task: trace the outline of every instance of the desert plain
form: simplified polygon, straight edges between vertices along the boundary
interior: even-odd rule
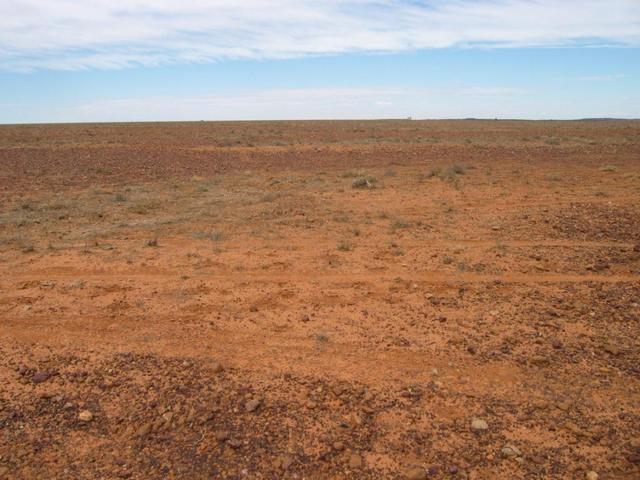
[[[0,126],[0,478],[15,479],[363,479],[639,479],[640,471],[640,121],[569,121],[368,121],[228,122],[34,125]]]

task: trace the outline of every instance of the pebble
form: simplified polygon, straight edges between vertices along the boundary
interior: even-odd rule
[[[617,345],[613,344],[608,344],[603,347],[606,352],[612,355],[616,356],[620,354],[620,349]]]
[[[488,429],[488,425],[486,421],[481,419],[475,418],[474,418],[471,423],[471,429],[476,432],[486,431]]]
[[[88,410],[82,410],[78,415],[79,420],[80,420],[84,422],[90,422],[93,418],[93,413]]]
[[[405,477],[409,480],[425,480],[427,477],[427,472],[424,468],[420,467],[412,467],[405,472]]]
[[[247,412],[253,412],[258,409],[261,403],[260,399],[254,399],[247,401],[245,404],[245,408]]]
[[[598,480],[599,478],[599,474],[594,471],[590,471],[586,473],[585,478],[587,480]]]
[[[212,371],[215,373],[221,373],[224,369],[224,368],[221,363],[217,362],[214,362],[212,366]]]
[[[508,458],[517,457],[521,455],[521,451],[516,447],[514,445],[510,445],[508,444],[503,447],[501,451],[503,456],[504,456]]]
[[[38,372],[37,372],[33,375],[32,380],[35,383],[42,383],[48,380],[51,376],[48,372],[40,371]]]
[[[283,457],[282,462],[282,467],[284,470],[288,470],[291,466],[292,465],[294,460],[292,456],[287,455]]]
[[[352,454],[349,458],[349,467],[353,469],[357,469],[362,467],[362,459],[359,455],[355,454]]]

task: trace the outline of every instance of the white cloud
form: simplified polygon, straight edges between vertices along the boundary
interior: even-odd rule
[[[229,59],[251,59],[282,58],[351,52],[385,52],[457,46],[542,46],[611,44],[629,46],[640,46],[640,2],[633,0],[436,0],[429,1],[393,0],[211,0],[7,0],[0,2],[0,68],[5,70],[115,68],[137,65],[155,65],[189,62],[208,62]]]

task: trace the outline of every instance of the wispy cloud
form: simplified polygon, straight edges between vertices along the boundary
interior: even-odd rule
[[[575,77],[575,80],[586,81],[609,81],[616,80],[629,77],[625,74],[603,74],[601,75],[595,75]]]
[[[0,68],[6,70],[58,69],[71,70],[91,68],[114,69],[131,66],[210,62],[228,59],[272,59],[353,52],[393,52],[426,48],[452,47],[583,46],[609,44],[627,46],[640,46],[640,2],[633,0],[434,0],[246,0],[235,2],[224,0],[131,0],[124,2],[109,0],[12,0],[0,2]]]

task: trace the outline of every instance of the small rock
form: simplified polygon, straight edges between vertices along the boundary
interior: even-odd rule
[[[93,417],[93,413],[88,410],[82,410],[78,415],[79,420],[83,421],[84,422],[88,422],[92,421]]]
[[[563,345],[561,341],[556,339],[552,341],[552,347],[557,350],[560,349],[562,349]]]
[[[408,480],[425,480],[427,477],[427,472],[424,468],[420,467],[412,467],[406,471],[405,474],[405,478]]]
[[[481,419],[475,418],[474,418],[471,423],[471,429],[476,432],[480,432],[485,431],[488,429],[488,425],[486,421]]]
[[[436,465],[432,466],[430,466],[427,470],[428,475],[431,476],[436,476],[440,470],[440,466]]]
[[[245,404],[245,408],[247,412],[253,412],[257,410],[261,403],[261,399],[254,399],[247,401]]]
[[[532,356],[530,359],[530,363],[535,366],[541,367],[546,366],[550,363],[549,359],[545,357],[540,355],[535,355],[537,356]]]
[[[453,465],[448,468],[448,472],[453,475],[457,474],[458,472],[459,471],[457,466]]]
[[[502,448],[501,452],[504,457],[510,458],[517,457],[521,455],[521,451],[516,447],[513,445],[506,445]]]
[[[301,321],[306,323],[310,321],[310,318],[308,314],[303,314],[301,317]]]
[[[472,344],[467,347],[467,351],[472,355],[477,353],[477,347],[474,345]]]
[[[587,480],[598,480],[599,478],[599,474],[594,471],[590,471],[586,473],[585,478]]]
[[[226,441],[228,442],[227,443],[231,448],[236,449],[240,448],[242,446],[242,442],[238,439],[230,439]]]
[[[218,431],[215,433],[215,437],[217,441],[222,442],[226,441],[229,437],[229,435],[227,431]]]
[[[149,422],[147,422],[140,427],[136,433],[137,436],[142,437],[143,437],[149,434],[153,425]]]
[[[283,470],[288,470],[291,466],[293,463],[293,459],[291,456],[287,455],[283,457],[281,462],[281,466]]]
[[[215,373],[220,373],[225,370],[221,363],[218,362],[214,362],[212,365],[212,371]]]
[[[337,441],[333,443],[333,448],[338,451],[342,451],[344,448],[344,443],[340,441]]]
[[[38,371],[33,375],[32,380],[35,383],[42,383],[46,381],[51,377],[50,373],[42,371]]]
[[[258,307],[256,305],[252,305],[249,310],[251,311],[249,312],[258,312]]]
[[[167,422],[171,422],[171,419],[172,421],[174,415],[173,412],[167,412],[162,415],[163,419]]]
[[[606,352],[612,355],[616,356],[620,354],[620,349],[617,345],[613,344],[608,344],[603,347]]]
[[[353,469],[357,469],[362,467],[363,462],[361,457],[360,456],[356,454],[352,454],[349,458],[349,467]]]
[[[5,478],[9,472],[9,470],[7,467],[1,466],[0,467],[0,478]]]

